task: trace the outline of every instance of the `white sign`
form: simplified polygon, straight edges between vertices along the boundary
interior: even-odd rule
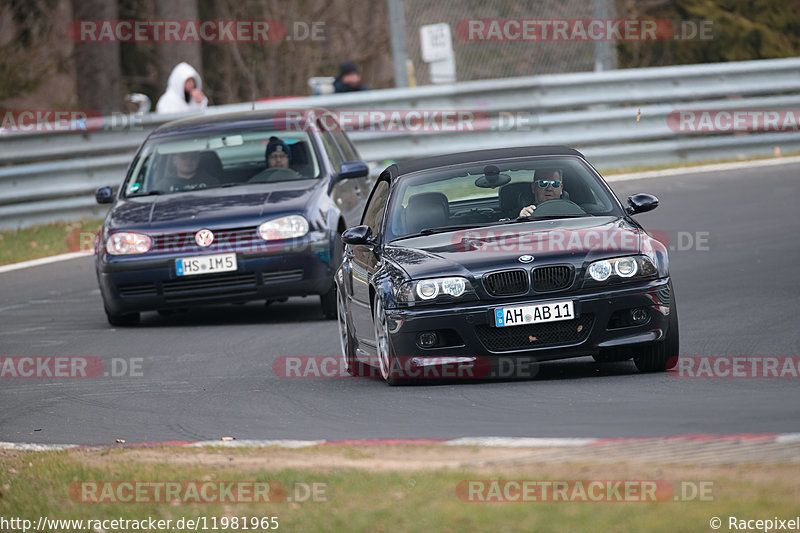
[[[446,23],[440,23],[420,27],[421,48],[423,61],[427,63],[449,60],[453,60],[453,52],[450,26]]]

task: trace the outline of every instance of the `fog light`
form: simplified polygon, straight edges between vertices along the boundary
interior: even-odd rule
[[[438,344],[438,337],[437,333],[433,332],[423,332],[418,335],[417,341],[419,345],[424,348],[432,348]]]
[[[646,308],[635,308],[631,310],[631,320],[636,324],[640,325],[646,323],[648,319],[648,314]]]

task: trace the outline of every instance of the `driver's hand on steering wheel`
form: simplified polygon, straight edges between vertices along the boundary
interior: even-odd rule
[[[520,217],[531,216],[537,207],[534,205],[528,205],[530,206],[523,207],[520,212],[519,215]]]

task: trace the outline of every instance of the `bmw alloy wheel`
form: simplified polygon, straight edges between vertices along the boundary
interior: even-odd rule
[[[392,381],[390,377],[392,360],[390,352],[386,318],[381,298],[376,296],[374,308],[374,323],[377,353],[380,370],[382,378],[389,383]]]
[[[346,321],[346,314],[344,301],[341,291],[337,291],[337,310],[339,334],[340,345],[341,351],[345,366],[346,369],[349,363],[348,358],[348,346],[349,342]]]

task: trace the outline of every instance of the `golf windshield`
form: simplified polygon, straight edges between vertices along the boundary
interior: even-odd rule
[[[275,131],[260,129],[251,131],[215,132],[170,137],[148,141],[136,159],[124,187],[124,196],[131,197],[158,194],[172,194],[214,188],[297,180],[317,179],[321,173],[309,136],[302,132]]]

